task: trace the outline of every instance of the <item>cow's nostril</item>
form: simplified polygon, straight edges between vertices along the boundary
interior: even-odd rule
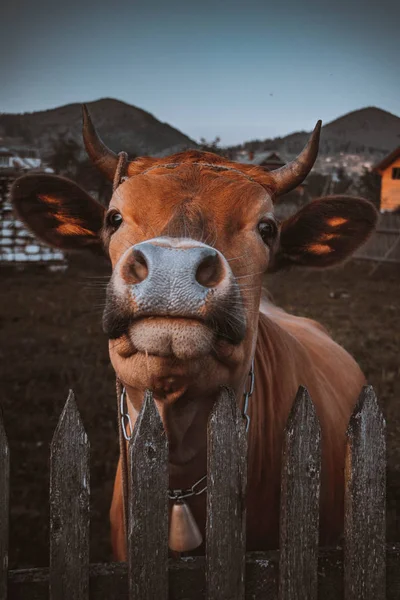
[[[221,262],[218,253],[215,251],[211,251],[213,252],[207,255],[200,263],[197,268],[196,275],[196,279],[198,283],[205,287],[215,287],[220,282],[223,277],[223,270]]]
[[[146,279],[148,275],[148,266],[143,251],[134,249],[132,254],[132,258],[129,264],[129,272],[131,280],[131,283],[139,283]]]

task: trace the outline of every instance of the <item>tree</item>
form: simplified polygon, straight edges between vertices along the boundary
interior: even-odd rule
[[[363,166],[363,171],[358,181],[357,190],[359,194],[374,203],[374,204],[379,210],[380,206],[381,184],[381,178],[379,174],[375,171],[370,170]]]
[[[97,198],[103,205],[107,206],[110,200],[112,193],[112,183],[92,164],[91,160],[87,158],[77,163],[74,179],[80,186],[97,197]]]
[[[321,174],[322,173],[313,172],[306,178],[307,188],[307,195],[311,198],[317,198],[321,196],[324,192],[326,188],[328,179],[329,176]]]
[[[65,134],[61,134],[58,138],[53,141],[51,153],[47,160],[48,165],[58,174],[73,178],[76,174],[80,159],[81,149],[78,143],[74,139],[69,137]]]
[[[352,183],[352,181],[343,167],[338,167],[336,170],[335,176],[332,187],[330,191],[334,194],[342,194],[348,191],[349,188]]]
[[[223,156],[225,156],[225,148],[220,147],[220,137],[217,136],[213,141],[209,142],[204,138],[200,138],[199,150],[203,151],[210,152]]]

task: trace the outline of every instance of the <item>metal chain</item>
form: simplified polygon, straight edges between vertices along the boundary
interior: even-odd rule
[[[204,487],[197,491],[197,487],[201,485],[203,481],[207,480],[207,474],[200,479],[190,488],[185,490],[181,489],[168,490],[168,495],[169,499],[177,501],[193,496],[197,496],[202,494],[207,488],[207,485],[203,486]]]
[[[247,434],[249,429],[250,423],[250,417],[248,413],[249,401],[254,391],[255,378],[254,369],[254,357],[251,364],[251,369],[249,373],[250,383],[249,390],[245,391],[244,394],[243,416],[246,421],[246,426],[245,430]]]
[[[200,495],[206,491],[207,485],[198,490],[197,488],[207,479],[207,475],[204,475],[191,486],[191,488],[185,489],[168,489],[168,495],[169,499],[175,501],[181,501],[186,498]],[[129,442],[132,438],[133,429],[129,413],[125,408],[126,396],[126,390],[123,386],[120,398],[120,415],[122,430],[125,440]],[[254,391],[255,380],[254,367],[254,358],[251,364],[251,369],[248,376],[250,380],[249,389],[245,389],[244,395],[244,401],[242,414],[246,422],[245,431],[248,433],[250,422],[250,417],[248,413],[249,401]],[[127,426],[129,426],[130,433],[127,432]]]
[[[120,398],[120,412],[121,426],[122,430],[125,440],[129,442],[132,438],[132,434],[133,430],[131,421],[130,416],[128,410],[125,410],[126,390],[123,386]],[[126,427],[128,424],[130,432],[128,435]]]

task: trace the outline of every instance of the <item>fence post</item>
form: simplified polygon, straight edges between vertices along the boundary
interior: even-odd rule
[[[237,401],[233,392],[223,388],[210,416],[208,427],[208,455],[206,553],[206,566],[207,600],[218,600],[222,599],[237,600],[244,600],[245,586],[246,518],[245,501],[247,470],[247,442],[244,419],[237,405]]]
[[[344,587],[346,600],[384,600],[386,596],[386,584],[385,509],[385,492],[386,478],[385,471],[386,465],[385,422],[372,386],[364,386],[348,427],[348,439],[346,455],[345,482],[345,529],[344,552]]]
[[[317,600],[318,543],[319,523],[319,503],[321,456],[321,436],[320,427],[314,406],[306,388],[301,386],[298,391],[286,425],[282,463],[280,530],[279,600]]]
[[[0,600],[6,600],[7,596],[8,563],[9,521],[9,469],[10,465],[8,440],[6,435],[2,413],[0,409]]]
[[[143,405],[135,425],[131,442],[129,444],[129,505],[128,558],[129,596],[130,600],[168,600],[168,443],[164,428],[151,392],[146,391]]]
[[[51,443],[50,479],[50,600],[87,600],[89,591],[89,503],[90,496],[89,485],[89,442],[81,421],[72,390],[70,390],[69,395],[60,418]]]

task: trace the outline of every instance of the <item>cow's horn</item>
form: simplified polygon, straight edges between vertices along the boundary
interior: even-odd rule
[[[312,134],[306,146],[296,159],[282,167],[271,172],[276,183],[276,194],[279,195],[286,193],[298,186],[306,177],[314,165],[318,153],[320,133],[322,121],[320,119],[316,125]]]
[[[89,157],[96,167],[106,175],[108,179],[113,180],[118,163],[118,156],[113,151],[106,147],[98,135],[92,122],[87,106],[83,103],[82,107],[83,115],[83,136],[85,147]]]

